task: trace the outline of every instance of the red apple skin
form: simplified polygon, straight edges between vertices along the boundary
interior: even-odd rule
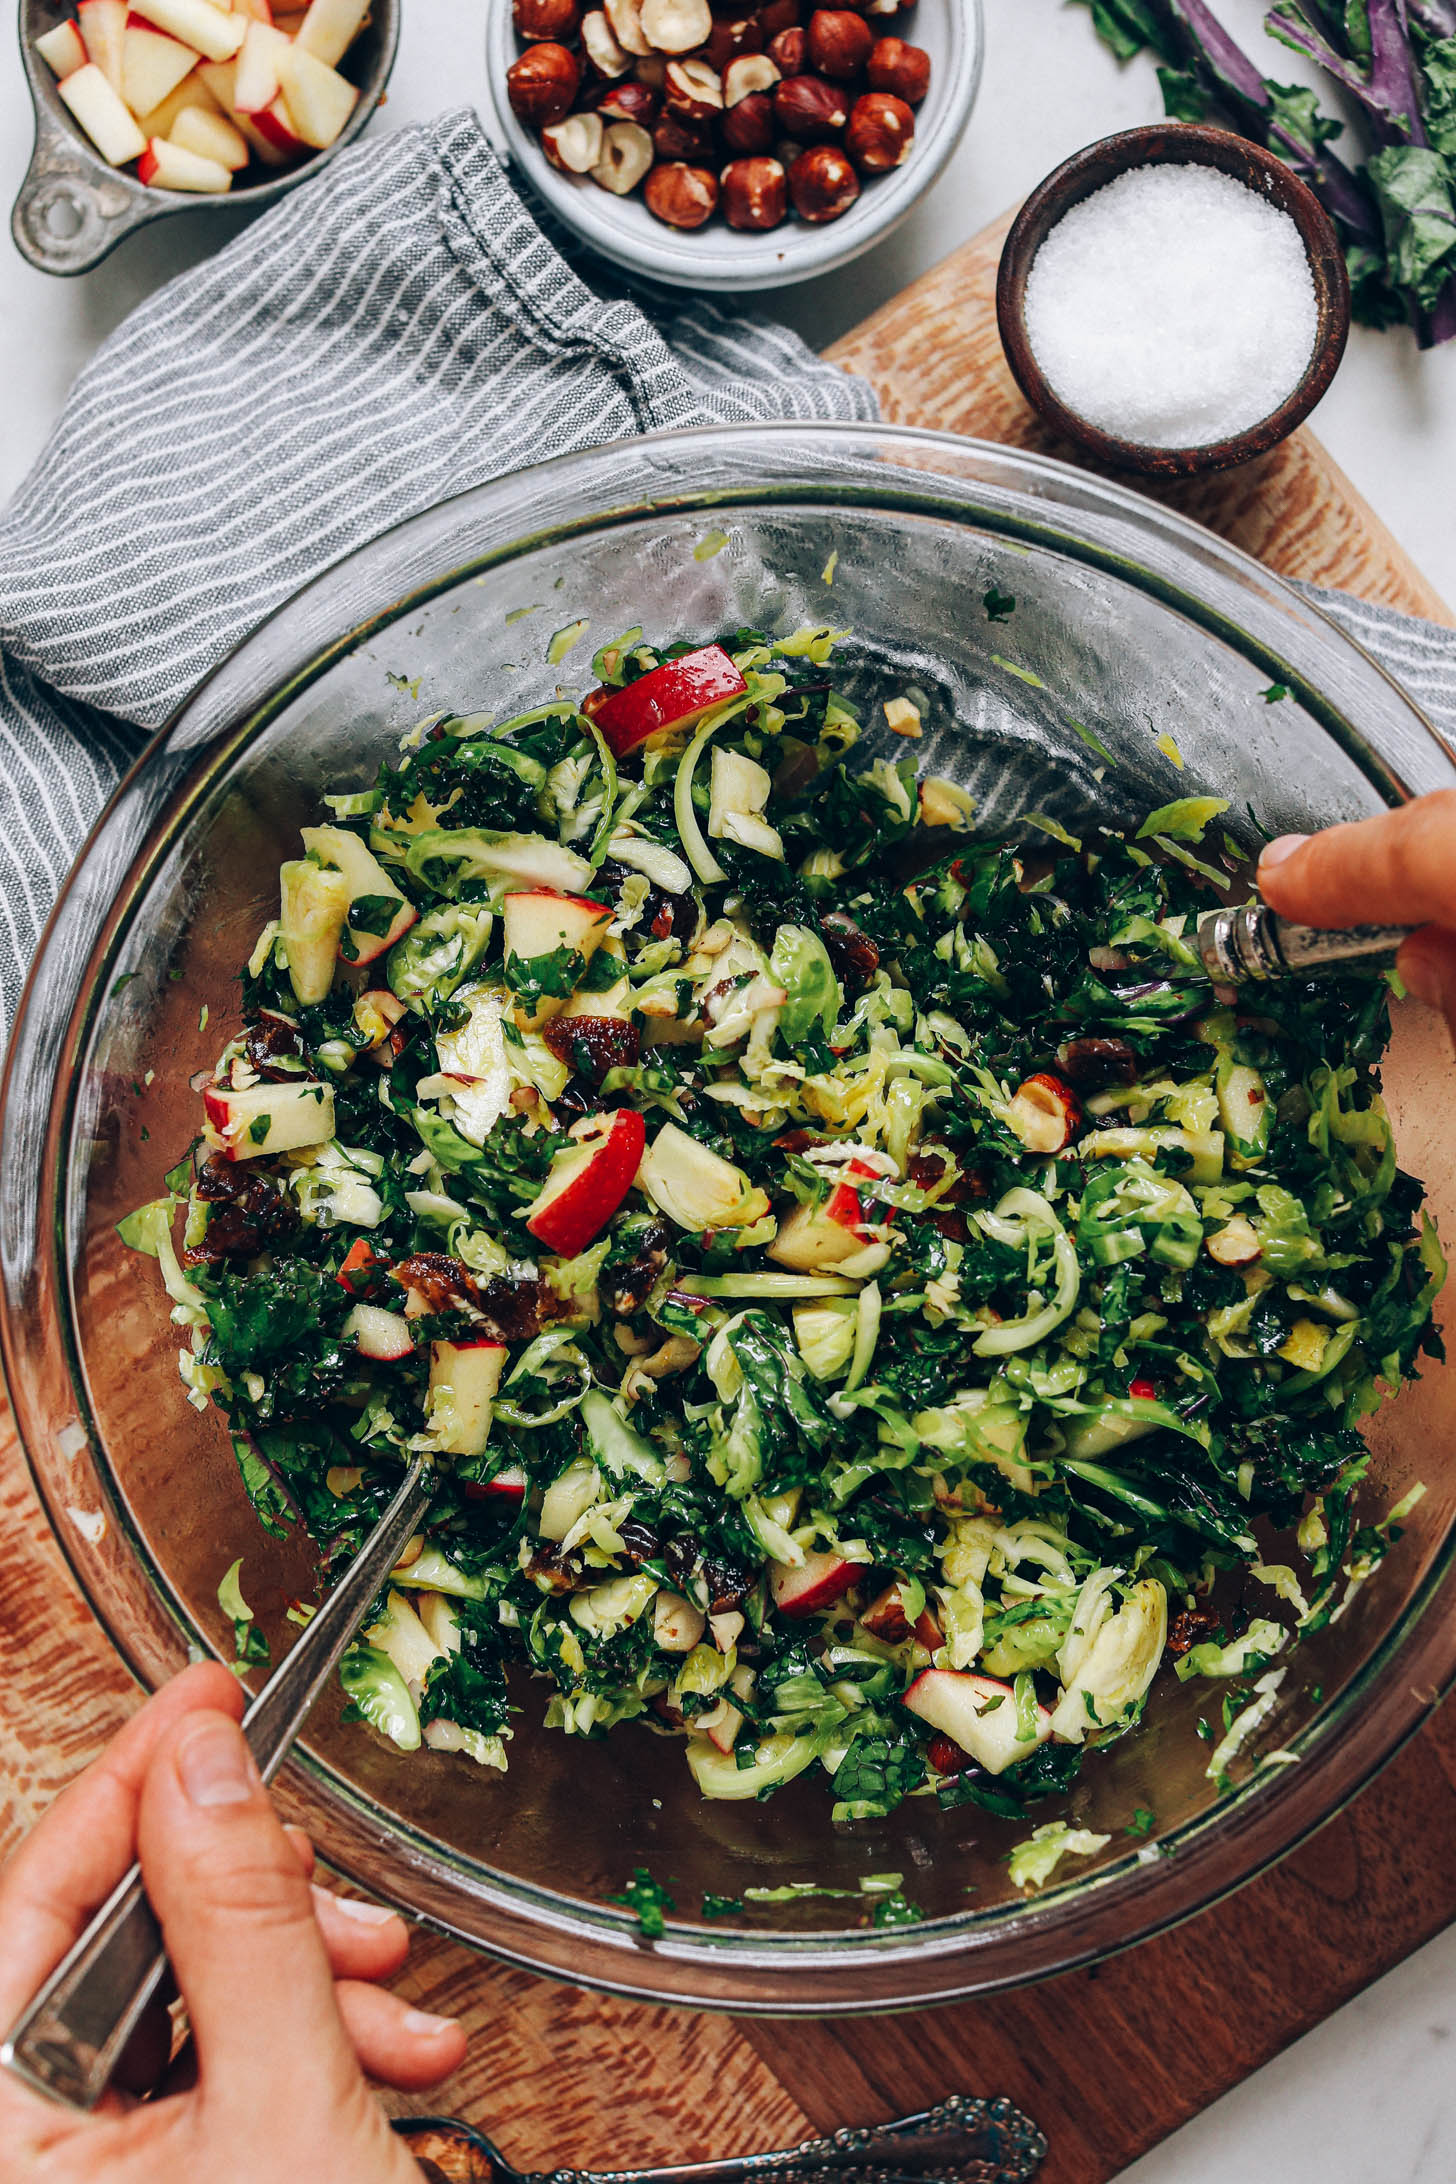
[[[478,1500],[505,1500],[520,1503],[524,1498],[527,1483],[525,1474],[518,1466],[512,1465],[505,1468],[486,1481],[463,1482],[462,1491],[466,1498]]]
[[[865,1240],[870,1239],[870,1226],[866,1220],[866,1210],[859,1191],[846,1181],[836,1185],[825,1204],[825,1216]],[[878,1171],[860,1161],[850,1161],[844,1175],[868,1182],[878,1181]]]
[[[305,154],[313,156],[309,147],[288,128],[271,106],[248,117],[252,125],[262,137],[276,149],[289,155]]]
[[[646,1131],[644,1117],[634,1109],[615,1110],[612,1127],[592,1161],[559,1194],[526,1221],[527,1230],[550,1250],[569,1259],[588,1247],[623,1202],[634,1181],[645,1150]]]
[[[780,1613],[790,1618],[807,1617],[832,1604],[851,1587],[863,1566],[851,1563],[834,1553],[810,1553],[802,1566],[772,1565],[771,1587],[774,1603]]]
[[[713,645],[669,661],[624,688],[615,691],[592,709],[595,722],[615,757],[622,757],[652,735],[670,728],[690,725],[712,706],[745,693],[745,680],[721,646]]]
[[[379,1257],[365,1238],[361,1237],[354,1242],[342,1263],[335,1279],[350,1295],[359,1295],[371,1286],[375,1269],[384,1267],[387,1262]]]
[[[204,1091],[204,1110],[206,1119],[220,1134],[224,1132],[229,1119],[229,1111],[227,1099],[224,1093],[209,1088]]]

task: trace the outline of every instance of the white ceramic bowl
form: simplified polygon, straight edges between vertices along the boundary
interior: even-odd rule
[[[618,199],[587,177],[572,177],[550,166],[533,132],[523,128],[509,107],[505,74],[521,49],[513,31],[510,0],[488,0],[487,75],[496,134],[536,191],[574,232],[602,255],[627,269],[676,286],[721,292],[785,286],[833,270],[870,249],[899,224],[940,175],[969,120],[979,82],[984,49],[983,0],[919,0],[911,17],[886,27],[927,49],[934,63],[931,90],[918,113],[915,145],[905,165],[889,175],[867,179],[861,197],[846,216],[824,227],[806,225],[793,215],[776,230],[760,234],[733,231],[718,216],[696,232],[675,231],[652,217],[639,194]]]

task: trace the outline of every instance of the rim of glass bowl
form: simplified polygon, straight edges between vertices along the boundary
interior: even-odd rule
[[[75,1578],[112,1642],[138,1676],[205,1641],[131,1531],[96,1444],[71,1325],[63,1189],[75,1075],[114,958],[169,839],[240,746],[343,653],[444,589],[543,545],[643,518],[758,503],[865,505],[965,523],[1094,564],[1157,595],[1282,680],[1390,801],[1456,780],[1454,755],[1397,684],[1306,597],[1212,534],[1135,494],[1039,456],[907,427],[791,425],[695,428],[568,455],[437,504],[348,556],[277,609],[209,677],[140,755],[90,834],[48,923],[25,989],[0,1092],[0,1343],[27,1464]],[[370,1802],[304,1750],[280,1780],[337,1867],[446,1932],[527,1969],[646,1999],[780,2015],[877,2010],[993,1991],[1111,1954],[1209,1905],[1267,1866],[1339,1810],[1416,1730],[1456,1676],[1456,1527],[1451,1528],[1395,1624],[1349,1681],[1286,1745],[1301,1765],[1258,1764],[1241,1786],[1164,1839],[1176,1856],[1143,1863],[1135,1847],[1108,1868],[1048,1888],[1029,1902],[932,1921],[917,1929],[804,1935],[710,1931],[670,1922],[664,1940],[644,1951],[631,1915],[454,1861],[441,1845],[406,1826],[382,1824]],[[119,1637],[111,1609],[140,1566],[146,1581],[142,1627]],[[112,1517],[101,1543],[85,1535],[73,1512],[89,1500]]]

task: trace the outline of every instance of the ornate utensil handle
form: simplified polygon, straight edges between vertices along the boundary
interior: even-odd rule
[[[1197,942],[1205,967],[1213,980],[1235,984],[1263,981],[1341,967],[1357,961],[1394,957],[1411,929],[1395,927],[1314,928],[1287,921],[1260,905],[1206,911],[1197,922]]]
[[[886,2125],[844,2129],[792,2149],[736,2159],[639,2172],[539,2172],[521,2180],[521,2184],[913,2184],[1028,2184],[1045,2158],[1048,2144],[1039,2129],[1007,2100],[954,2095],[932,2108]]]
[[[0,2046],[0,2063],[37,2091],[70,2106],[90,2111],[99,2102],[146,2007],[159,1990],[168,1966],[161,1933],[145,1894],[139,1869],[133,1866]],[[416,1461],[356,1559],[249,1708],[243,1721],[244,1734],[265,1781],[276,1772],[323,1684],[349,1643],[428,1505],[430,1491],[424,1458]]]

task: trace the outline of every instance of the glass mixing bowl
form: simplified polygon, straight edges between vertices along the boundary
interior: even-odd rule
[[[155,1191],[195,1130],[191,1074],[209,1064],[236,1017],[235,973],[276,897],[276,869],[323,786],[364,785],[402,732],[435,708],[509,714],[587,679],[590,646],[640,620],[653,638],[828,619],[847,628],[841,673],[860,696],[917,683],[927,695],[924,763],[960,778],[998,829],[1029,808],[1122,821],[1187,790],[1223,792],[1236,832],[1303,830],[1456,781],[1452,758],[1399,690],[1302,597],[1204,532],[1124,492],[1037,458],[932,434],[797,426],[686,432],[575,455],[463,495],[394,530],[318,580],[251,637],[150,746],[88,843],[46,936],[14,1038],[3,1105],[4,1352],[22,1437],[52,1521],[96,1613],[142,1681],[155,1684],[196,1647],[231,1654],[215,1587],[235,1556],[276,1658],[294,1633],[283,1612],[313,1581],[305,1543],[268,1539],[247,1505],[221,1419],[186,1406],[160,1286],[114,1237],[115,1219]],[[1089,1763],[1070,1809],[1111,1844],[1033,1899],[1014,1894],[1003,1858],[1026,1825],[914,1799],[888,1819],[832,1830],[824,1796],[805,1779],[764,1805],[700,1803],[676,1745],[629,1727],[596,1744],[542,1733],[540,1691],[527,1692],[506,1779],[429,1752],[404,1760],[324,1699],[285,1777],[290,1801],[334,1865],[437,1926],[526,1967],[635,1994],[744,2010],[826,2013],[926,2002],[1012,1983],[1110,1952],[1230,1890],[1336,1810],[1419,1724],[1456,1669],[1451,1378],[1435,1365],[1372,1423],[1375,1504],[1428,1484],[1396,1550],[1339,1621],[1295,1654],[1274,1713],[1224,1796],[1214,1793],[1196,1723],[1219,1687],[1160,1687],[1145,1729]],[[1387,1080],[1403,1156],[1456,1236],[1445,1035],[1419,1010],[1400,1008]],[[865,1932],[837,1899],[765,1907],[710,1926],[696,1914],[701,1894],[808,1880],[841,1887],[897,1870],[927,1925]],[[671,1884],[681,1911],[653,1947],[607,1898],[640,1864]],[[551,635],[580,616],[593,633],[552,666]],[[992,586],[1017,601],[1010,620],[992,622],[982,601]],[[1138,1807],[1158,1816],[1149,1842],[1125,1832]]]

